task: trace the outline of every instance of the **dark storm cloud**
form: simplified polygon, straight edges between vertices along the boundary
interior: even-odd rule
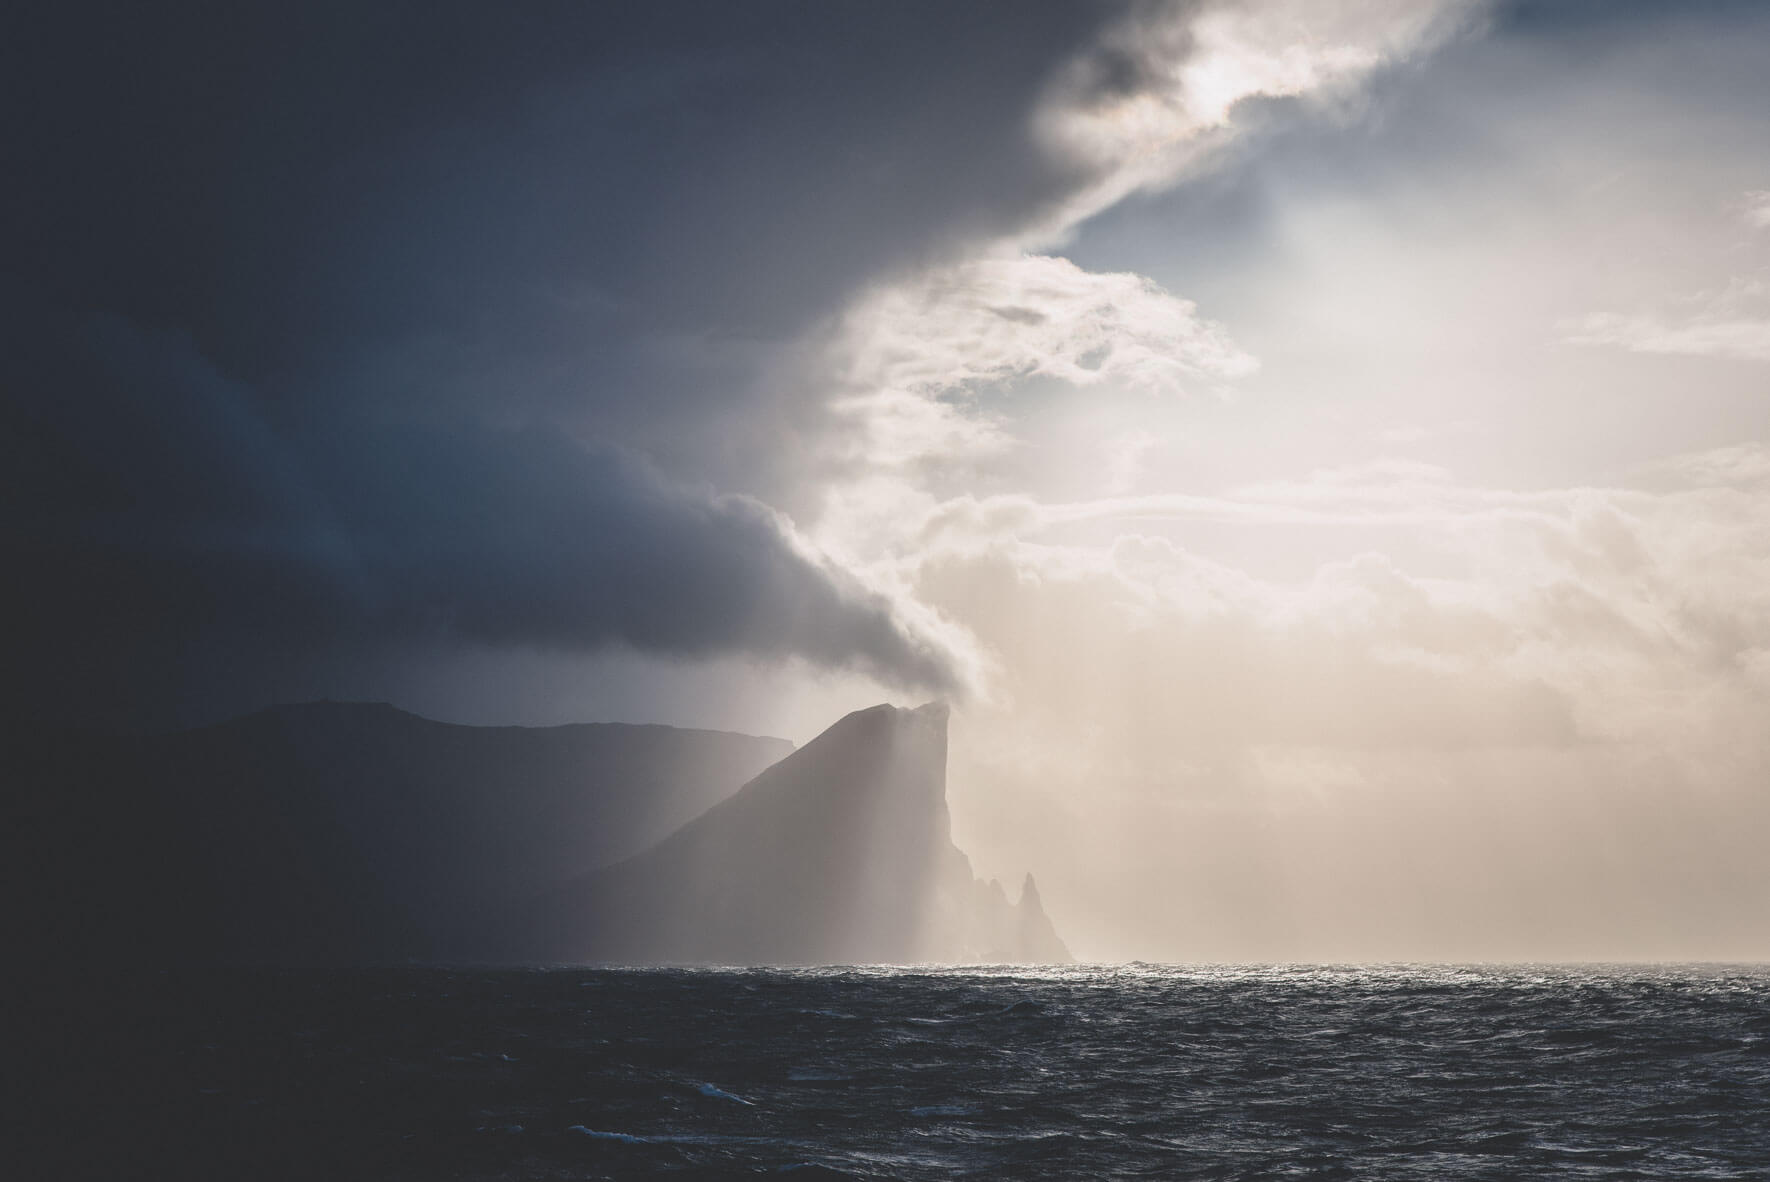
[[[299,432],[275,430],[254,412],[248,392],[214,372],[185,342],[110,323],[93,335],[89,353],[102,362],[78,396],[41,409],[36,447],[12,456],[11,477],[40,499],[34,512],[8,512],[9,568],[27,592],[28,615],[67,624],[21,638],[38,690],[78,693],[89,676],[144,691],[161,680],[151,669],[137,686],[138,664],[177,661],[180,650],[218,643],[287,651],[409,652],[414,646],[485,645],[585,651],[613,642],[678,656],[797,654],[827,665],[857,665],[894,681],[949,689],[952,675],[944,656],[898,623],[886,602],[798,550],[772,512],[752,500],[672,487],[623,454],[578,442],[546,424],[493,428],[331,419]],[[78,454],[51,445],[73,437]]]
[[[814,394],[768,383],[766,359],[868,279],[1026,214],[1071,183],[1029,143],[1025,118],[1056,64],[1114,10],[1086,5],[645,4],[381,5],[46,5],[10,18],[5,42],[8,258],[0,295],[8,568],[30,616],[10,664],[22,694],[54,715],[107,696],[120,714],[161,706],[171,662],[196,651],[229,651],[240,661],[410,645],[474,644],[577,651],[614,643],[674,655],[798,656],[928,687],[951,684],[951,661],[843,575],[797,551],[768,509],[724,492],[785,490]]]
[[[19,195],[31,274],[76,301],[100,301],[148,324],[176,323],[227,371],[248,376],[315,363],[317,354],[399,334],[499,330],[531,349],[554,331],[582,331],[584,303],[607,309],[607,334],[712,328],[733,335],[789,331],[865,275],[1043,199],[1063,180],[1027,145],[1023,118],[1054,63],[1107,11],[1086,6],[777,4],[523,5],[507,16],[490,7],[385,4],[205,9],[58,19],[57,28],[20,40],[14,132],[35,180]]]

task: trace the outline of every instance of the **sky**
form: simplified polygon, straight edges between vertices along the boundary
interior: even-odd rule
[[[1163,3],[667,3],[640,4],[51,5],[9,16],[0,54],[10,247],[0,271],[0,507],[12,586],[6,709],[32,725],[189,726],[287,700],[368,699],[471,724],[657,721],[808,739],[846,711],[884,700],[953,702],[949,788],[958,842],[985,876],[1036,874],[1057,929],[1082,958],[1169,960],[1770,959],[1770,335],[1770,7],[1713,0],[1209,0]]]

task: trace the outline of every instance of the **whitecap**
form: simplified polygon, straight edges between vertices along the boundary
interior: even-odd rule
[[[755,1106],[753,1102],[723,1090],[710,1083],[699,1083],[698,1090],[701,1094],[713,1098],[718,1098],[728,1100],[748,1106]]]
[[[619,1132],[594,1130],[580,1124],[575,1124],[568,1127],[567,1131],[597,1139],[610,1140],[628,1144],[645,1144],[649,1143],[647,1138]]]

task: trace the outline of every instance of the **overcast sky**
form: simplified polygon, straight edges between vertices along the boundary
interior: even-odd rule
[[[1760,3],[1435,0],[893,3],[42,5],[8,19],[0,53],[9,245],[0,286],[0,475],[14,617],[5,655],[13,717],[138,728],[194,723],[306,697],[368,698],[463,722],[660,721],[808,738],[854,706],[954,700],[950,790],[960,843],[986,875],[1038,874],[1047,908],[1079,956],[1159,959],[1770,957],[1770,292],[1770,9]]]

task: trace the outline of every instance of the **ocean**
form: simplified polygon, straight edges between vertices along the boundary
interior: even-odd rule
[[[621,1179],[626,1178],[1770,1179],[1770,970],[1757,967],[1188,967],[1132,965],[1024,969],[584,970],[489,971],[428,968],[118,974],[57,995],[11,1062],[25,1093],[9,1176],[99,1178]]]

